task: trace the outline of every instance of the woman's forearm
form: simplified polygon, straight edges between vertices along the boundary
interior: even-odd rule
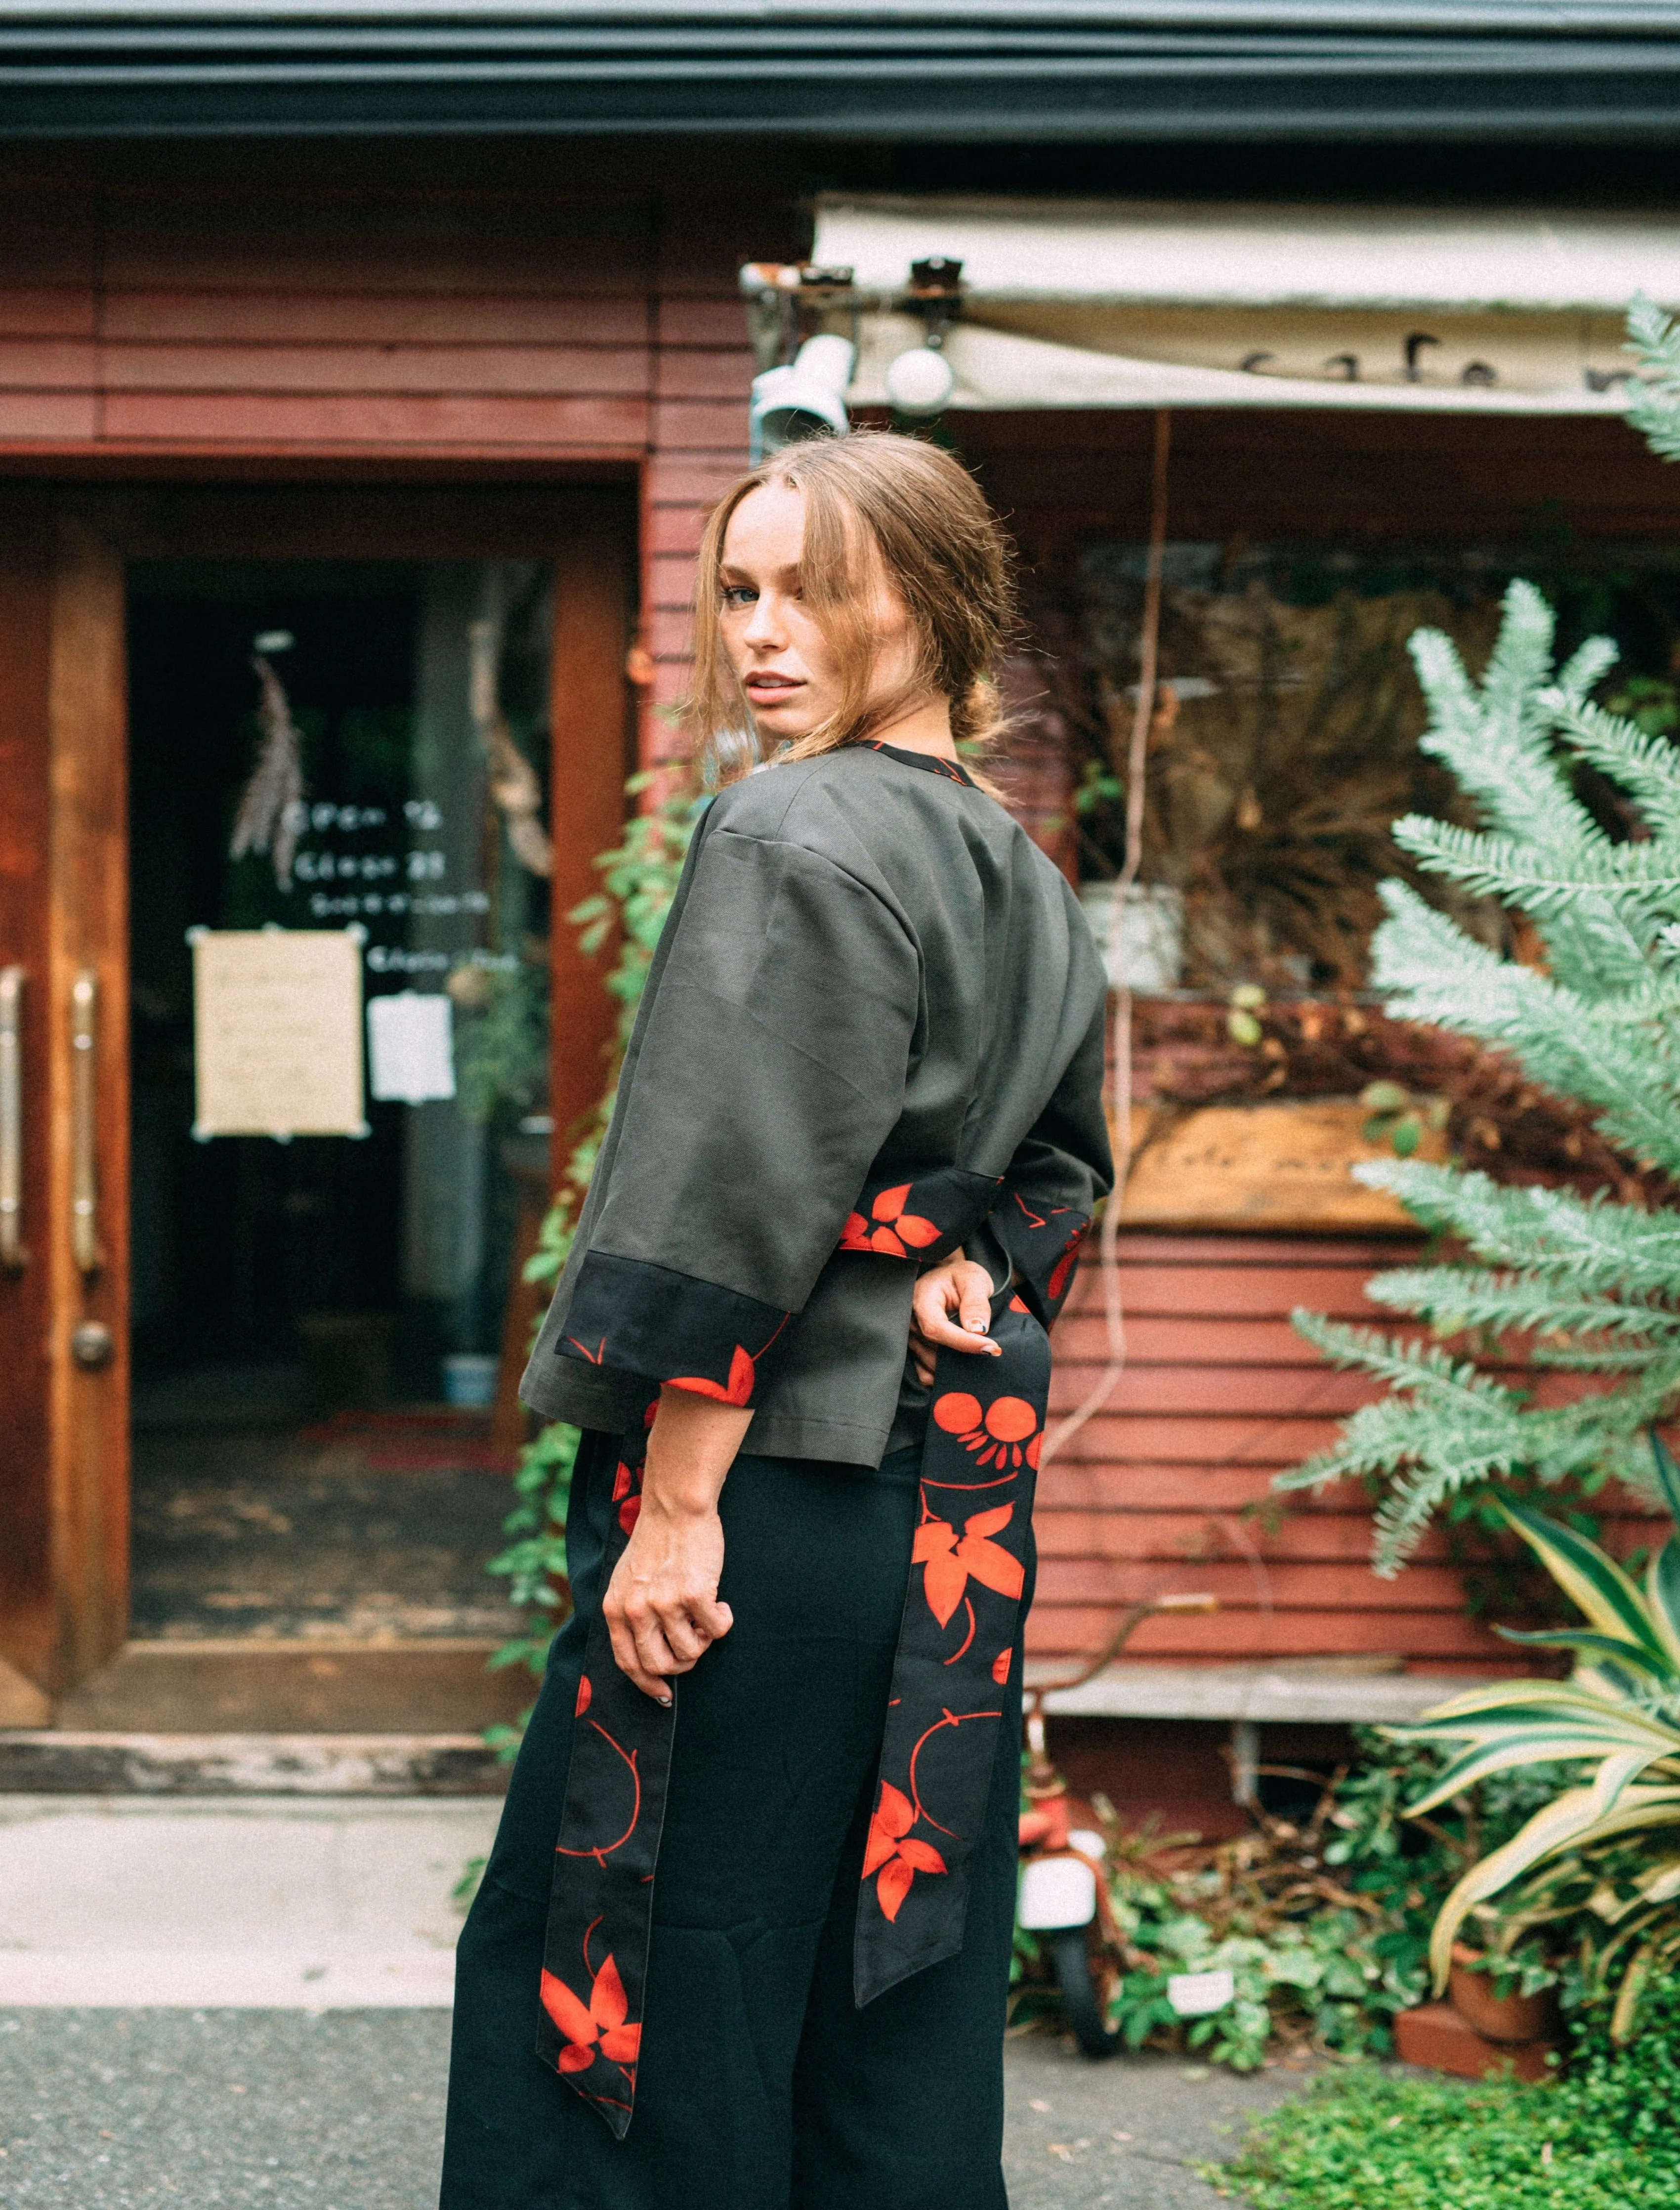
[[[751,1422],[752,1413],[668,1384],[662,1389],[657,1413],[650,1437],[643,1480],[643,1507],[678,1517],[704,1516],[715,1511],[725,1480]]]
[[[752,1417],[749,1412],[668,1385],[662,1389],[644,1468],[640,1508],[602,1603],[616,1662],[635,1685],[663,1705],[671,1702],[670,1679],[692,1669],[710,1645],[731,1628],[732,1613],[717,1594],[723,1562],[723,1539],[717,1512],[718,1497]]]

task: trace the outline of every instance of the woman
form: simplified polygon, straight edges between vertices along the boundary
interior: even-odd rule
[[[695,721],[715,752],[748,714],[771,766],[725,787],[703,817],[653,965],[576,1243],[524,1378],[526,1401],[583,1429],[567,1525],[574,1615],[556,1639],[492,1857],[461,1941],[443,2210],[1003,2210],[1001,2042],[1013,1911],[1022,1627],[1032,1576],[1030,1495],[1048,1397],[1048,1329],[1110,1166],[1101,1102],[1105,981],[1070,889],[958,757],[995,724],[992,666],[1012,612],[1006,547],[978,490],[956,461],[921,441],[866,432],[789,449],[741,480],[714,514],[699,559]]]

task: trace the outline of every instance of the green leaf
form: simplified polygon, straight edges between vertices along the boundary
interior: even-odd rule
[[[1382,1080],[1369,1084],[1359,1094],[1359,1102],[1373,1114],[1393,1114],[1406,1110],[1411,1102],[1409,1091],[1395,1082]]]
[[[1408,1157],[1415,1152],[1421,1140],[1423,1131],[1421,1122],[1416,1114],[1407,1114],[1393,1125],[1390,1132],[1389,1139],[1394,1153],[1401,1158]]]
[[[1665,1664],[1669,1655],[1654,1630],[1639,1590],[1623,1571],[1598,1546],[1570,1530],[1515,1502],[1503,1504],[1505,1517],[1538,1556],[1556,1584],[1600,1633],[1617,1639],[1636,1644]]]
[[[1653,1679],[1680,1685],[1680,1676],[1674,1664],[1640,1645],[1588,1631],[1553,1630],[1524,1633],[1498,1626],[1495,1630],[1507,1641],[1529,1646],[1565,1649],[1603,1657]]]
[[[1671,1537],[1655,1554],[1647,1571],[1646,1597],[1654,1627],[1667,1649],[1672,1664],[1680,1668],[1680,1536]]]
[[[1502,1891],[1522,1875],[1568,1848],[1580,1849],[1614,1832],[1628,1832],[1660,1805],[1672,1805],[1680,1817],[1680,1789],[1647,1791],[1647,1800],[1623,1802],[1622,1823],[1611,1824],[1627,1780],[1617,1766],[1589,1787],[1568,1790],[1532,1816],[1514,1838],[1474,1865],[1453,1887],[1436,1919],[1430,1941],[1429,1960],[1437,1994],[1444,1990],[1451,1963],[1452,1945],[1469,1911]]]
[[[1663,1439],[1653,1427],[1650,1433],[1649,1440],[1659,1486],[1671,1518],[1680,1524],[1680,1470]]]

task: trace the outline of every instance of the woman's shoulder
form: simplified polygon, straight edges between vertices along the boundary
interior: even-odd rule
[[[949,840],[954,847],[978,832],[1006,838],[1018,831],[1011,818],[950,762],[856,743],[802,759],[769,763],[720,792],[714,806],[714,826],[734,833],[795,843],[841,858],[862,846],[873,850],[907,836],[923,844]]]
[[[1061,871],[999,800],[966,779],[908,763],[904,757],[856,745],[798,761],[776,763],[728,787],[713,800],[710,832],[795,848],[884,898],[915,929],[924,906],[950,911],[1007,905],[1023,921],[1030,911],[1056,941],[1088,935],[1077,900]]]

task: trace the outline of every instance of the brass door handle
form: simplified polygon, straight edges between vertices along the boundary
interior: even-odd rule
[[[23,1115],[21,1015],[24,969],[15,964],[0,969],[0,1267],[16,1274],[27,1267],[29,1255],[22,1242]]]
[[[78,974],[71,991],[72,1095],[71,1168],[71,1242],[75,1263],[84,1276],[96,1275],[104,1262],[98,1231],[97,1140],[97,1042],[98,981],[94,970],[84,969]]]

